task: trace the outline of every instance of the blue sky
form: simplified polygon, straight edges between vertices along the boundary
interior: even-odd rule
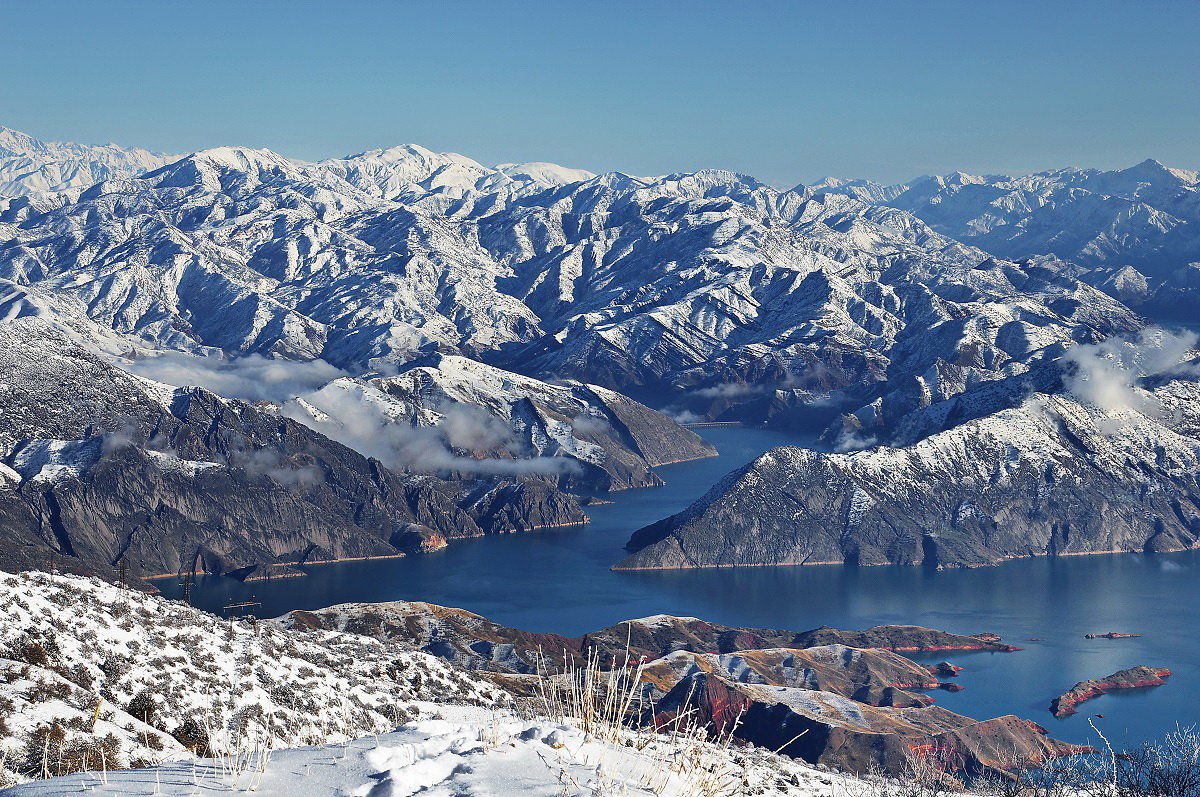
[[[131,144],[174,153],[231,143],[267,148],[311,160],[404,142],[460,152],[484,162],[547,160],[584,168],[650,174],[718,166],[748,173],[786,186],[830,174],[899,181],[923,173],[1029,171],[1066,165],[1120,167],[1151,157],[1185,168],[1200,168],[1200,3],[1195,0],[1023,0],[759,2],[386,2],[274,0],[0,1],[4,67],[0,83],[0,123],[42,138]]]

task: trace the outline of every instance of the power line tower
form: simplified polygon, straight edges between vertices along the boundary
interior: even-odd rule
[[[118,569],[118,580],[121,587],[127,587],[129,568],[128,562],[123,557],[120,561]]]
[[[188,569],[183,575],[180,582],[181,586],[182,600],[186,605],[191,605],[191,598],[193,582],[193,572]]]

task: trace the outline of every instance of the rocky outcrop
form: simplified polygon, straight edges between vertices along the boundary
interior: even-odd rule
[[[662,687],[699,672],[714,674],[734,682],[834,693],[870,706],[921,707],[932,705],[934,699],[912,692],[939,688],[939,682],[922,667],[898,654],[873,649],[861,650],[839,645],[826,645],[802,649],[774,648],[719,654],[702,654],[680,650],[645,664],[641,670],[643,679],[653,687],[651,691],[661,691]]]
[[[639,676],[644,705],[640,720],[665,729],[684,718],[745,740],[812,762],[858,771],[879,767],[902,773],[911,757],[935,752],[960,775],[1039,762],[1083,749],[1050,739],[1039,725],[1010,716],[979,722],[939,708],[924,691],[947,687],[938,675],[956,676],[962,669],[950,664],[928,669],[895,650],[1014,650],[1002,643],[911,626],[882,626],[857,633],[825,628],[803,633],[733,628],[686,617],[657,616],[632,620],[576,638],[506,628],[469,612],[422,603],[348,604],[312,611],[294,611],[272,622],[290,630],[333,631],[363,635],[407,648],[415,647],[480,672],[519,697],[535,698],[552,684],[577,676],[585,662]],[[854,640],[865,647],[819,641],[835,637]]]
[[[1050,711],[1059,718],[1075,714],[1079,704],[1113,690],[1130,689],[1164,685],[1165,679],[1173,674],[1169,669],[1138,666],[1119,671],[1103,678],[1089,680],[1078,683],[1070,690],[1052,701]]]
[[[963,668],[948,662],[944,661],[927,668],[930,673],[942,677],[956,677],[961,674]]]
[[[876,648],[894,651],[928,653],[951,651],[973,651],[1014,652],[1022,649],[1002,642],[999,637],[989,634],[982,634],[974,636],[960,635],[918,626],[898,625],[881,625],[862,631],[847,631],[824,627],[798,634],[792,642],[800,646],[836,644],[862,648]]]
[[[937,765],[958,776],[973,776],[987,771],[1011,769],[1015,761],[1030,767],[1052,758],[1092,750],[1053,740],[1040,725],[1010,715],[980,722],[929,704],[930,700],[897,700],[897,691],[885,692],[883,701],[873,701],[869,692],[861,693],[865,700],[836,691],[837,679],[826,679],[824,689],[805,688],[803,677],[798,684],[777,683],[761,674],[771,668],[753,666],[757,657],[796,656],[794,652],[759,651],[755,656],[703,657],[678,653],[649,665],[645,688],[652,705],[652,721],[660,727],[669,727],[681,717],[707,724],[715,731],[801,759],[854,772],[876,769],[897,774],[905,771],[912,757],[936,756]],[[843,658],[886,656],[890,654],[832,646],[803,652],[818,658],[828,655]]]
[[[408,644],[447,657],[468,668],[513,673],[558,672],[569,660],[574,667],[591,658],[605,669],[652,661],[679,651],[717,655],[776,649],[797,649],[836,646],[894,652],[988,651],[1003,652],[1020,650],[1004,643],[914,626],[882,625],[865,631],[842,631],[826,627],[804,632],[730,627],[696,618],[662,615],[630,620],[577,637],[529,632],[496,624],[470,612],[417,602],[391,602],[370,604],[344,604],[317,610],[293,612],[277,620],[285,626],[347,631]],[[940,686],[925,668],[909,669],[905,677],[892,679],[891,686],[934,689]]]
[[[921,564],[934,567],[988,565],[1013,557],[1133,551],[1164,552],[1194,548],[1200,539],[1200,438],[1194,406],[1200,406],[1200,383],[1177,378],[1161,381],[1151,390],[1129,387],[1129,403],[1105,409],[1064,395],[1032,397],[1020,406],[970,421],[904,448],[880,447],[848,454],[831,454],[796,448],[777,448],[726,478],[685,511],[635,532],[627,547],[632,553],[616,569],[640,569],[819,564]]]

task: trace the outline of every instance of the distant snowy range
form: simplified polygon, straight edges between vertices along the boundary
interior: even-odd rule
[[[812,432],[814,448],[781,447],[728,475],[689,509],[634,532],[620,570],[810,564],[980,566],[1020,557],[1109,552],[1176,552],[1200,547],[1200,359],[1192,326],[1200,321],[1200,174],[1147,161],[1120,171],[1067,168],[1023,176],[926,176],[898,186],[832,178],[783,190],[721,169],[649,177],[532,163],[485,166],[463,156],[405,145],[311,163],[239,146],[182,155],[44,141],[0,127],[0,571],[58,571],[96,602],[106,580],[151,589],[154,577],[207,574],[249,579],[297,575],[314,562],[424,555],[468,537],[586,524],[588,505],[626,489],[660,485],[659,466],[718,454],[692,427],[723,423]],[[458,681],[422,658],[402,673],[373,647],[369,658],[329,642],[324,652],[285,643],[322,680],[338,655],[377,669],[410,701],[426,700],[420,670],[451,682],[474,703],[487,703],[492,686]],[[380,782],[477,734],[461,722],[423,725],[392,741],[426,751],[403,764],[363,754]],[[386,700],[375,693],[292,738],[325,742],[338,722],[360,736],[387,726]],[[547,725],[511,724],[492,729],[527,760],[581,740]],[[288,685],[271,699],[299,715]]]

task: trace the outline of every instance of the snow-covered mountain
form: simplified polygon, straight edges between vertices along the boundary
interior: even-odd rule
[[[1100,372],[1076,388],[1083,396],[1034,394],[1024,404],[965,422],[901,448],[881,446],[851,453],[825,454],[799,448],[778,448],[730,475],[687,510],[636,532],[628,545],[633,554],[616,567],[624,569],[827,563],[975,566],[1025,556],[1132,551],[1180,551],[1200,546],[1200,388],[1193,369],[1190,377],[1161,378],[1146,387],[1127,386]]]
[[[870,203],[885,201],[931,208],[971,197],[973,187],[1024,192],[1026,205],[1090,196],[1188,207],[1196,176],[1148,165],[1118,173],[1067,171],[1025,178],[1016,189],[998,178],[956,177],[887,190],[858,183],[779,191],[746,176],[716,170],[649,178],[591,173],[541,163],[485,167],[467,158],[408,145],[310,164],[265,151],[227,146],[190,155],[143,175],[103,180],[69,201],[0,216],[0,276],[9,286],[1,305],[10,320],[33,314],[83,345],[158,381],[187,385],[143,368],[184,353],[241,357],[235,369],[262,356],[285,367],[329,369],[329,377],[286,395],[240,396],[272,402],[272,412],[375,458],[394,471],[456,472],[457,483],[436,488],[455,507],[453,529],[428,522],[425,510],[401,513],[411,526],[382,533],[393,545],[398,534],[422,549],[479,530],[581,522],[583,511],[557,488],[587,492],[654,482],[652,464],[708,454],[703,444],[649,410],[604,388],[639,391],[686,418],[787,422],[815,402],[854,409],[830,435],[845,450],[881,439],[910,443],[966,420],[1017,408],[1028,394],[1062,390],[1062,364],[1075,348],[1138,329],[1143,322],[1122,303],[1080,280],[1086,267],[1045,257],[1008,262],[950,238],[906,211]],[[9,455],[27,471],[77,455],[88,435],[79,430]],[[956,235],[1022,225],[953,225],[937,217],[934,222]],[[382,526],[365,548],[343,545],[332,556],[372,554]],[[474,487],[480,475],[518,477],[511,485]],[[364,428],[355,422],[364,406],[375,414]]]
[[[915,214],[938,232],[1005,258],[1020,259],[1049,254],[1096,271],[1088,279],[1128,302],[1148,302],[1176,310],[1200,283],[1196,271],[1200,258],[1200,172],[1171,168],[1151,159],[1126,169],[1112,171],[1066,168],[1022,176],[954,174],[922,177],[905,184],[887,186],[862,180],[846,181],[829,178],[813,186],[813,190],[848,195],[873,204],[900,208]]]
[[[774,189],[745,176],[715,170],[653,178],[592,174],[539,163],[486,168],[461,156],[401,147],[313,164],[293,161],[267,151],[223,147],[194,154],[140,177],[101,181],[68,205],[0,215],[0,274],[24,299],[14,313],[55,303],[63,324],[112,330],[143,346],[326,361],[351,370],[394,368],[433,351],[481,358],[533,376],[562,376],[678,400],[680,411],[716,418],[736,403],[763,420],[774,403],[786,406],[843,392],[868,401],[896,373],[921,373],[941,359],[970,367],[973,379],[992,379],[1041,356],[1051,343],[1095,339],[1139,325],[1127,308],[1062,271],[1010,264],[944,237],[911,215],[836,195]]]
[[[203,388],[171,386],[136,377],[86,351],[40,319],[22,319],[0,325],[0,381],[4,411],[0,419],[0,510],[6,543],[0,551],[0,562],[11,568],[48,568],[52,556],[59,568],[111,577],[119,562],[129,566],[134,578],[188,571],[244,574],[260,566],[365,556],[394,556],[465,536],[583,522],[586,518],[577,500],[536,477],[522,477],[518,469],[480,474],[471,470],[480,462],[464,451],[457,467],[468,474],[451,479],[390,468],[281,413],[277,406],[223,398]],[[363,432],[387,433],[363,408]],[[440,471],[455,462],[453,450],[444,448]],[[695,436],[656,416],[689,440]],[[428,451],[444,444],[436,437],[426,442]],[[351,405],[341,415],[353,422]]]
[[[0,127],[0,204],[4,197],[29,197],[46,199],[55,194],[77,195],[81,191],[102,180],[132,176],[150,171],[179,158],[155,153],[139,148],[125,148],[113,144],[95,146],[66,142],[46,142],[5,127]]]

